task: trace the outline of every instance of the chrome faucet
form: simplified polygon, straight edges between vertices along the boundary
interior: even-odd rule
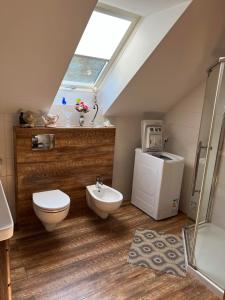
[[[101,188],[103,184],[103,178],[101,176],[97,176],[96,179],[96,187],[98,190],[99,193],[101,190]]]

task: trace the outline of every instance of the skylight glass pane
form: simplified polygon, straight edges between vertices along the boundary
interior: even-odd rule
[[[72,59],[69,66],[62,83],[64,85],[92,85],[95,83],[99,76],[101,72],[108,62],[107,60],[103,59],[95,58],[91,57],[79,56],[75,55]]]
[[[94,57],[101,58],[109,60],[112,56],[121,41],[128,29],[131,23],[131,21],[96,11],[94,11],[90,19],[84,32],[77,48],[75,54]]]

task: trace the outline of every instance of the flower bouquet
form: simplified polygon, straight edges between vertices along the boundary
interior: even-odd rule
[[[82,99],[78,98],[77,100],[76,98],[76,103],[75,108],[80,114],[79,122],[80,126],[83,126],[84,124],[84,115],[82,114],[89,112],[90,108]]]

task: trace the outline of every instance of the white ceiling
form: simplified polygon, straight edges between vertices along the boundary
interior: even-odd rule
[[[14,111],[20,108],[36,110],[41,109],[48,109],[52,103],[71,58],[96,3],[96,0],[85,1],[81,0],[67,0],[67,5],[61,0],[32,1],[28,0],[15,1],[11,0],[1,0],[0,21],[0,36],[1,40],[0,55],[0,80],[1,84],[0,103],[0,112]],[[217,57],[225,55],[225,0],[193,0],[191,5],[154,52],[132,79],[108,111],[108,115],[114,115],[135,114],[150,111],[165,112],[195,86],[206,77],[206,68],[214,62]],[[161,9],[176,2],[177,4],[184,1],[172,0],[101,0],[111,5],[119,4],[121,8],[129,9],[138,14],[142,14],[147,10],[147,6],[151,4],[154,9]]]
[[[158,11],[166,9],[172,6],[177,5],[184,2],[186,2],[189,0],[99,0],[99,3],[103,3],[108,5],[122,9],[141,16],[145,16],[154,13],[158,12]]]
[[[180,99],[186,95],[196,86],[206,78],[206,69],[221,56],[225,56],[225,0],[194,0],[182,16],[141,68],[131,80],[106,113],[111,116],[140,114],[147,111],[165,112]]]
[[[1,84],[0,101],[0,112],[13,112],[20,108],[35,110],[39,109],[48,110],[53,101],[72,56],[93,10],[96,4],[97,0],[91,0],[87,1],[79,0],[69,0],[65,1],[59,0],[48,0],[40,1],[22,0],[18,1],[12,0],[1,0],[0,19],[0,80]]]

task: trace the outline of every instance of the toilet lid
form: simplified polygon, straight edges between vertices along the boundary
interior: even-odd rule
[[[43,192],[33,193],[33,203],[42,209],[47,210],[51,210],[49,211],[56,210],[60,210],[66,207],[70,204],[70,197],[65,193],[60,190],[50,190],[52,191],[47,191]]]

